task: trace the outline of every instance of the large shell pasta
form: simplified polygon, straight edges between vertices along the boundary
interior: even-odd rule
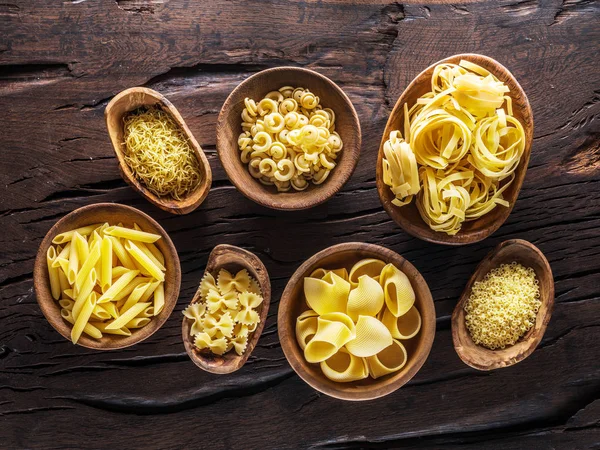
[[[95,339],[101,339],[104,334],[131,336],[130,328],[138,329],[147,325],[164,307],[164,283],[165,276],[164,257],[154,243],[160,239],[160,235],[145,232],[135,223],[133,228],[105,223],[86,226],[57,235],[48,251],[47,258],[52,295],[58,301],[63,319],[73,325],[70,339],[76,344],[83,333]],[[146,276],[139,276],[142,270]]]
[[[275,186],[280,193],[292,190],[301,191],[306,189],[311,181],[315,185],[323,183],[337,164],[338,153],[343,149],[342,139],[335,130],[335,113],[329,108],[322,108],[319,97],[306,88],[285,86],[278,90],[267,93],[265,97],[257,103],[252,99],[246,97],[241,115],[242,123],[242,132],[238,138],[241,162],[248,165],[249,174],[263,184]]]
[[[393,265],[373,258],[358,261],[350,269],[344,268],[326,269],[316,267],[304,281],[304,297],[309,308],[297,317],[295,332],[297,341],[307,363],[319,364],[321,372],[333,382],[350,382],[364,379],[368,377],[379,378],[399,371],[407,364],[410,356],[403,343],[418,336],[421,326],[421,318],[415,302],[415,294],[406,275]]]

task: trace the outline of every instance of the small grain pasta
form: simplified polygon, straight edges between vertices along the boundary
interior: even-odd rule
[[[57,235],[47,252],[47,263],[52,296],[57,302],[64,320],[72,324],[71,341],[76,344],[83,334],[95,339],[101,339],[105,333],[131,337],[131,329],[144,328],[164,307],[164,281],[165,277],[164,256],[155,244],[161,237],[155,234],[142,231],[136,223],[133,228],[105,223],[87,226]]]
[[[343,147],[342,139],[335,130],[335,113],[329,108],[322,108],[319,97],[306,88],[285,86],[278,90],[267,93],[265,97],[257,103],[252,99],[246,97],[241,115],[242,121],[242,132],[238,138],[241,162],[248,165],[249,173],[262,184],[275,187],[280,192],[305,190],[311,182],[316,185],[323,184],[336,165],[339,154]]]

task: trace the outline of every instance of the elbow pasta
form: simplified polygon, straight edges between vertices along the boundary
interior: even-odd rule
[[[323,184],[335,167],[338,156],[343,147],[342,139],[335,130],[335,113],[329,108],[322,108],[318,97],[306,88],[285,86],[276,91],[271,91],[259,102],[249,98],[245,99],[242,114],[242,132],[238,138],[241,162],[248,165],[249,174],[265,185],[274,186],[280,192],[305,190],[311,182],[316,185]]]

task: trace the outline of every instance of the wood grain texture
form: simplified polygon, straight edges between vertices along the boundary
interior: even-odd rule
[[[414,78],[398,99],[389,117],[382,137],[377,159],[376,176],[378,193],[383,207],[393,220],[406,232],[421,239],[431,242],[449,245],[462,245],[478,242],[488,237],[505,222],[516,203],[529,163],[534,127],[533,114],[526,94],[516,78],[502,64],[487,56],[475,54],[460,54],[450,56],[432,64]],[[402,208],[391,203],[395,198],[390,188],[383,182],[383,171],[384,145],[393,130],[404,130],[404,104],[410,109],[420,97],[431,91],[431,77],[437,64],[459,64],[462,59],[476,64],[492,73],[510,89],[514,117],[522,124],[524,131],[524,151],[514,172],[514,178],[502,196],[509,202],[509,207],[498,207],[474,221],[464,222],[459,232],[452,236],[445,233],[432,230],[422,218],[414,201]],[[506,181],[498,186],[504,186]]]
[[[551,268],[543,253],[534,245],[521,239],[513,239],[502,242],[483,259],[469,280],[452,314],[452,335],[455,349],[459,357],[468,365],[480,370],[491,370],[513,365],[523,360],[530,355],[541,341],[551,317],[554,306],[554,282]],[[474,283],[482,281],[489,272],[503,264],[508,264],[516,262],[535,271],[536,277],[539,282],[539,289],[541,305],[538,311],[534,325],[517,343],[504,349],[491,350],[474,343],[465,324],[465,305],[471,295]]]
[[[597,363],[600,334],[600,79],[596,57],[600,33],[597,3],[569,0],[408,3],[331,1],[204,1],[35,2],[11,1],[0,7],[0,106],[2,157],[0,168],[0,320],[0,437],[5,447],[67,448],[144,445],[148,448],[177,449],[210,441],[212,448],[441,448],[592,448],[599,443],[600,370]],[[504,225],[482,243],[449,248],[420,241],[403,232],[381,208],[375,184],[376,156],[386,121],[401,92],[423,68],[449,55],[471,51],[493,57],[513,73],[527,94],[536,120],[531,159],[518,202]],[[371,402],[343,402],[320,395],[292,372],[278,343],[276,318],[279,299],[290,276],[309,256],[333,244],[351,241],[370,242],[388,247],[413,263],[429,284],[437,312],[436,337],[429,358],[413,379],[397,392]],[[33,294],[32,269],[37,247],[54,222],[77,207],[104,201],[126,203],[147,212],[167,230],[179,253],[182,267],[181,295],[173,314],[158,332],[140,344],[117,352],[97,352],[69,344],[45,321]],[[325,203],[307,211],[275,212],[249,201],[230,184],[215,152],[216,121],[223,102],[240,82],[259,70],[282,65],[309,67],[330,78],[348,94],[362,123],[362,150],[357,169],[341,191]],[[453,349],[450,325],[451,312],[475,267],[494,246],[510,238],[523,238],[539,247],[549,260],[555,279],[555,308],[542,342],[531,356],[517,365],[499,371],[481,372],[465,366]],[[213,186],[202,206],[186,216],[174,216],[151,205],[122,181],[102,115],[107,102],[119,92],[131,86],[146,86],[161,93],[174,103],[206,154],[213,172]],[[234,374],[219,377],[199,370],[188,358],[181,341],[181,311],[195,294],[210,251],[220,242],[240,246],[260,256],[271,276],[273,299],[263,334],[246,365]],[[236,429],[236,433],[195,426],[199,417],[214,417]]]
[[[373,400],[391,394],[410,381],[424,364],[430,352],[434,340],[436,324],[435,308],[429,287],[417,269],[400,255],[386,248],[376,245],[358,242],[349,242],[329,247],[308,258],[292,275],[281,297],[278,313],[278,331],[280,343],[287,360],[299,376],[317,390],[335,398],[353,401]],[[297,341],[295,329],[298,316],[309,309],[304,296],[304,279],[320,268],[332,270],[344,268],[349,271],[355,263],[368,258],[378,259],[393,264],[407,276],[415,293],[415,305],[420,313],[422,320],[421,330],[415,338],[401,342],[408,352],[408,360],[405,366],[399,371],[377,379],[369,378],[353,382],[341,383],[330,380],[323,374],[318,364],[311,364],[306,361],[302,350]]]
[[[221,268],[227,270],[234,275],[241,270],[246,269],[251,277],[258,282],[263,300],[257,309],[260,320],[255,330],[249,334],[247,346],[242,355],[238,355],[235,351],[231,350],[223,355],[217,355],[210,352],[198,351],[194,344],[194,337],[189,333],[193,322],[185,317],[182,320],[182,338],[185,349],[191,360],[200,368],[214,374],[228,374],[239,370],[246,362],[252,353],[263,331],[269,309],[271,298],[271,288],[269,275],[264,265],[256,255],[241,248],[231,245],[219,244],[211,252],[208,258],[205,271],[213,275],[216,281]],[[200,285],[191,303],[200,302]]]
[[[186,214],[197,208],[207,196],[212,182],[212,173],[207,159],[203,151],[174,105],[158,92],[147,88],[139,87],[134,87],[122,91],[109,102],[105,110],[105,117],[107,129],[119,164],[119,169],[122,177],[132,188],[149,201],[163,210],[176,214]],[[124,119],[127,114],[141,107],[149,107],[157,105],[166,112],[183,131],[191,148],[197,159],[201,178],[197,187],[181,200],[156,195],[135,176],[125,159],[126,152],[125,141]]]
[[[243,81],[233,90],[224,103],[217,122],[217,152],[228,177],[241,193],[250,199],[265,207],[282,210],[298,210],[311,208],[328,200],[342,188],[354,171],[359,159],[361,147],[361,129],[357,113],[347,95],[330,79],[312,70],[292,67],[279,67],[261,71]],[[251,98],[258,104],[267,93],[285,86],[302,87],[308,89],[320,98],[321,107],[334,110],[336,130],[343,141],[343,151],[339,153],[339,159],[327,179],[320,185],[309,184],[309,187],[302,191],[277,192],[275,186],[265,186],[251,176],[247,165],[241,161],[238,140],[241,131],[241,114],[244,108],[244,98]]]

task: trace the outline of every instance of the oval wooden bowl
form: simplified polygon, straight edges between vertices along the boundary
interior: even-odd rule
[[[216,278],[218,270],[223,268],[234,274],[241,269],[247,269],[250,275],[256,279],[261,289],[261,293],[264,299],[259,308],[260,323],[251,335],[245,352],[240,356],[233,350],[221,355],[217,355],[210,352],[203,352],[196,349],[190,331],[192,321],[184,317],[182,323],[182,335],[184,346],[191,360],[199,367],[208,372],[216,374],[227,374],[238,370],[244,365],[258,342],[266,321],[271,298],[271,287],[268,273],[262,261],[255,254],[235,246],[222,244],[216,246],[209,256],[205,271],[213,274]],[[200,290],[199,287],[191,303],[200,302]]]
[[[428,67],[413,80],[398,99],[388,120],[381,142],[377,160],[376,175],[377,188],[382,205],[392,219],[409,234],[429,242],[450,245],[462,245],[481,241],[493,233],[505,222],[512,210],[516,201],[524,179],[529,161],[533,136],[533,117],[531,107],[524,91],[510,71],[493,59],[486,56],[475,54],[459,54],[443,59]],[[509,87],[513,103],[513,114],[524,126],[526,140],[524,153],[517,167],[513,183],[503,194],[505,199],[511,203],[509,207],[498,206],[489,213],[474,221],[464,222],[460,231],[455,236],[450,236],[443,232],[435,232],[422,220],[414,201],[404,207],[397,207],[390,202],[395,198],[389,187],[383,181],[382,159],[384,154],[383,147],[392,130],[403,130],[404,117],[403,106],[406,102],[410,108],[419,97],[431,90],[431,77],[434,67],[442,63],[459,63],[461,59],[475,63],[488,70]]]
[[[99,340],[94,339],[83,333],[76,344],[87,348],[101,350],[115,350],[131,346],[144,340],[153,334],[164,324],[171,314],[178,299],[181,281],[181,272],[180,263],[177,252],[171,240],[165,230],[154,220],[146,214],[134,208],[125,205],[109,203],[98,203],[79,208],[63,217],[48,231],[39,248],[34,267],[34,285],[37,301],[43,314],[51,325],[64,337],[69,340],[72,326],[61,317],[59,304],[52,298],[50,287],[46,257],[46,253],[54,237],[58,234],[91,224],[107,222],[114,225],[120,222],[131,228],[136,223],[145,231],[158,234],[162,237],[155,244],[164,255],[166,272],[164,285],[165,295],[165,304],[163,310],[144,327],[133,331],[131,336],[122,336],[106,334]]]
[[[361,131],[358,116],[350,100],[340,87],[328,78],[312,70],[294,67],[278,67],[262,71],[246,79],[233,90],[223,105],[218,118],[216,143],[219,157],[230,180],[243,195],[261,205],[270,208],[282,210],[298,210],[310,208],[326,201],[338,192],[353,173],[359,158],[361,145]],[[269,92],[287,85],[307,88],[320,97],[322,106],[330,108],[336,113],[336,130],[340,135],[343,142],[343,148],[337,161],[337,165],[323,184],[317,186],[312,184],[304,191],[277,192],[274,186],[265,186],[251,176],[246,165],[240,159],[240,152],[237,142],[241,131],[241,113],[244,108],[244,101],[246,97],[259,101]]]
[[[533,352],[542,339],[551,317],[554,305],[554,283],[551,267],[542,252],[534,245],[524,240],[515,239],[505,241],[500,244],[487,255],[478,266],[464,290],[452,314],[452,335],[455,349],[460,358],[468,365],[479,370],[491,370],[513,365],[523,360]],[[483,279],[488,272],[502,264],[515,261],[524,266],[533,268],[539,281],[541,305],[537,315],[535,324],[526,335],[513,346],[500,350],[491,350],[474,343],[466,327],[464,306],[470,295],[473,284]]]
[[[281,346],[290,365],[303,380],[315,389],[332,397],[354,401],[368,400],[382,397],[398,389],[410,380],[423,365],[429,354],[434,338],[436,326],[436,317],[434,303],[426,281],[414,266],[398,254],[384,247],[367,243],[351,242],[332,246],[321,251],[310,258],[299,267],[289,281],[281,298],[278,313],[278,329]],[[308,308],[303,292],[303,280],[318,268],[332,269],[344,267],[350,269],[353,264],[364,258],[376,258],[393,264],[407,275],[416,294],[416,306],[421,314],[422,326],[418,336],[406,342],[409,357],[406,365],[399,372],[376,379],[369,378],[359,381],[344,383],[335,382],[324,376],[318,364],[307,363],[295,335],[296,318]]]
[[[202,149],[194,137],[180,114],[171,102],[158,92],[147,88],[139,87],[134,87],[121,92],[110,101],[105,110],[105,118],[107,127],[119,165],[121,176],[131,187],[152,203],[165,211],[175,214],[186,214],[194,210],[201,204],[208,194],[212,181],[212,173],[207,159]],[[166,197],[160,197],[153,193],[142,183],[136,179],[124,158],[125,145],[124,140],[124,128],[123,119],[126,114],[143,106],[152,106],[158,105],[171,116],[174,120],[184,131],[192,148],[198,159],[202,176],[201,182],[196,189],[181,201]]]

